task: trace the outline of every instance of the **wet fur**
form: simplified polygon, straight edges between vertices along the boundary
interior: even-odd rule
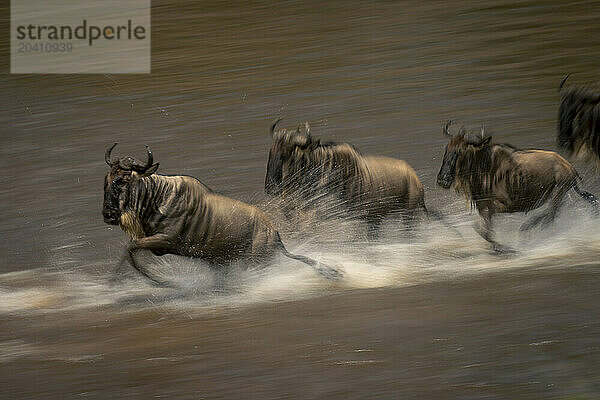
[[[502,251],[508,250],[495,241],[492,226],[492,217],[498,213],[528,212],[541,206],[551,199],[550,209],[545,213],[523,224],[521,230],[527,230],[540,224],[545,225],[553,221],[561,205],[565,193],[572,188],[583,198],[597,209],[599,203],[594,196],[589,193],[580,191],[577,187],[578,174],[569,162],[555,152],[540,150],[520,150],[508,144],[489,144],[491,138],[478,140],[474,145],[461,134],[452,138],[446,148],[446,153],[438,177],[438,183],[443,186],[449,183],[448,175],[451,171],[452,184],[457,191],[463,194],[478,211],[482,219],[483,225],[478,231],[483,238],[490,242],[495,250]],[[451,168],[448,154],[456,154],[456,164]]]
[[[281,185],[280,195],[285,201],[287,207],[295,208],[301,212],[317,208],[320,200],[332,195],[336,198],[335,209],[331,208],[322,217],[328,218],[331,214],[343,210],[344,216],[364,219],[376,227],[388,214],[401,213],[406,216],[412,216],[415,212],[426,210],[424,200],[424,189],[414,170],[404,161],[387,157],[364,156],[353,146],[347,143],[326,142],[303,135],[299,131],[279,130],[274,137],[275,142],[270,153],[269,166],[267,171],[266,188],[273,183]],[[276,168],[272,160],[281,156],[284,146],[292,146],[289,155],[281,164],[281,182],[270,178]]]
[[[341,279],[341,273],[323,264],[306,257],[293,255],[286,250],[277,231],[264,213],[250,205],[215,193],[195,178],[187,176],[164,176],[154,174],[142,177],[134,172],[128,178],[127,184],[122,187],[119,197],[120,210],[119,225],[133,240],[128,247],[124,261],[128,262],[141,273],[156,283],[167,284],[138,264],[134,258],[134,253],[140,250],[150,250],[156,255],[172,254],[203,259],[214,265],[223,265],[239,259],[255,262],[264,262],[279,253],[306,263],[329,279]],[[105,201],[105,208],[111,206],[110,196]],[[110,192],[111,188],[107,185],[104,192]],[[107,176],[107,182],[112,181],[112,177]]]
[[[499,212],[515,212],[520,211],[527,212],[536,208],[543,204],[554,189],[560,186],[571,186],[575,183],[576,173],[570,164],[556,153],[539,150],[520,150],[508,144],[495,144],[479,149],[473,146],[467,146],[457,160],[454,188],[461,193],[476,207],[479,203],[495,199],[495,209]],[[551,157],[557,165],[555,176],[546,178],[541,186],[546,188],[541,191],[536,190],[535,183],[545,173],[528,167],[527,163],[521,162],[517,158],[528,160],[533,159],[541,155],[545,155]],[[497,199],[501,197],[508,200],[499,204]]]
[[[557,140],[559,147],[565,151],[571,157],[584,161],[593,163],[600,169],[600,94],[588,87],[570,87],[561,90],[561,102],[558,115],[558,131]]]

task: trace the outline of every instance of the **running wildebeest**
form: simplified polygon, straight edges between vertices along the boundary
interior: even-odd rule
[[[494,250],[500,252],[510,250],[495,241],[492,226],[492,217],[498,213],[528,212],[537,209],[551,199],[550,208],[547,212],[533,218],[521,226],[522,231],[530,229],[539,224],[545,226],[553,221],[561,205],[563,197],[571,188],[594,207],[595,212],[598,208],[598,201],[593,195],[578,188],[577,183],[580,178],[571,164],[557,153],[543,150],[520,150],[508,144],[491,144],[491,136],[485,137],[483,127],[480,135],[467,133],[463,126],[456,135],[449,134],[449,127],[452,121],[448,121],[442,131],[452,137],[446,147],[442,164],[437,179],[437,184],[446,189],[452,186],[459,192],[465,195],[477,209],[483,221],[483,226],[476,230],[484,239],[492,244]]]
[[[569,76],[568,74],[562,81],[559,87],[561,94],[561,103],[559,108],[558,125],[558,135],[557,139],[559,147],[567,152],[567,154],[583,161],[593,161],[600,167],[600,92],[596,92],[587,86],[562,88]]]
[[[417,213],[423,211],[441,221],[441,215],[427,210],[424,199],[424,188],[412,167],[405,161],[388,157],[372,156],[364,156],[354,147],[347,143],[324,142],[311,136],[310,127],[307,122],[303,133],[299,127],[294,130],[282,129],[275,131],[280,118],[271,123],[270,132],[274,142],[269,153],[265,184],[265,193],[272,195],[277,195],[285,201],[284,207],[292,206],[301,210],[312,208],[315,202],[331,194],[336,198],[335,205],[348,215],[365,220],[368,225],[370,238],[375,238],[385,217],[392,214],[402,215],[409,226]],[[331,212],[340,210],[328,210],[327,214]]]
[[[134,255],[139,250],[150,250],[156,255],[172,254],[203,259],[212,264],[221,265],[240,259],[256,262],[265,261],[279,253],[312,266],[317,272],[330,279],[338,279],[342,276],[340,272],[307,257],[289,253],[284,246],[277,231],[265,214],[253,206],[215,193],[195,178],[188,176],[167,176],[155,174],[159,164],[153,164],[152,152],[147,148],[147,162],[143,163],[130,157],[112,160],[110,155],[116,143],[105,152],[105,159],[110,169],[105,179],[103,211],[104,223],[118,225],[132,238],[123,261],[127,261],[142,274],[156,283],[163,283],[136,262]]]

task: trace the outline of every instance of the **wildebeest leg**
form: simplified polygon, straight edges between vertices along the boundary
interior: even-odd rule
[[[370,216],[366,218],[367,226],[367,239],[370,241],[374,241],[378,239],[381,228],[381,225],[384,219],[380,216]]]
[[[550,208],[547,212],[537,216],[533,217],[528,221],[521,225],[520,230],[521,232],[526,231],[540,224],[544,228],[553,222],[562,204],[562,201],[566,190],[560,188],[556,193],[552,199],[551,203]]]
[[[281,209],[286,219],[289,221],[293,220],[296,217],[298,217],[298,210],[294,207],[293,207],[288,204],[284,204]]]
[[[478,210],[480,214],[482,220],[482,224],[478,229],[476,226],[476,231],[487,241],[492,245],[492,249],[496,252],[501,253],[513,252],[513,250],[507,247],[496,242],[494,238],[494,233],[492,225],[492,220],[494,213],[488,205]]]
[[[157,285],[168,286],[169,283],[150,275],[146,269],[142,267],[135,261],[134,254],[139,250],[148,250],[159,253],[165,254],[171,246],[171,241],[169,240],[167,235],[161,234],[155,235],[139,239],[133,240],[127,248],[126,256],[130,264],[143,275]]]
[[[122,278],[123,270],[123,266],[127,261],[128,263],[128,256],[126,253],[125,256],[121,258],[116,267],[113,273],[113,275],[108,282],[112,285],[117,284]]]
[[[479,209],[479,213],[481,218],[480,224],[474,223],[474,228],[479,235],[487,241],[491,243],[495,243],[493,238],[494,234],[492,227],[492,219],[493,213],[491,213],[488,207]]]
[[[531,229],[541,223],[544,218],[546,218],[546,214],[540,214],[542,215],[538,215],[531,218],[520,226],[520,231],[523,232],[527,231]]]
[[[456,235],[462,238],[462,235],[458,229],[449,222],[443,214],[438,211],[427,208],[423,202],[422,208],[428,220],[432,220],[432,219],[441,223],[456,233]]]
[[[401,214],[401,218],[404,225],[404,230],[406,233],[406,237],[412,240],[412,239],[416,237],[416,228],[418,220],[418,217],[414,211],[409,210]]]
[[[551,207],[549,211],[542,220],[542,228],[546,227],[553,222],[557,214],[563,203],[563,199],[566,192],[569,188],[560,188],[554,196],[552,200]]]
[[[214,263],[211,265],[211,269],[214,273],[213,278],[213,283],[212,288],[213,292],[218,293],[225,293],[227,290],[228,277],[232,271],[227,266],[219,263]]]

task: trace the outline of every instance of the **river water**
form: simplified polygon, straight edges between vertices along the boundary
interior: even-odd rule
[[[0,123],[1,200],[0,285],[0,399],[132,398],[223,399],[246,398],[591,399],[600,397],[600,228],[578,196],[569,196],[554,226],[520,237],[516,232],[525,215],[498,217],[498,240],[519,251],[513,256],[495,256],[471,228],[476,216],[459,196],[434,185],[445,142],[441,125],[451,117],[475,130],[483,124],[496,141],[554,150],[559,81],[569,72],[574,83],[596,82],[599,75],[599,2],[531,1],[279,2],[152,1],[152,75],[2,75]],[[144,157],[144,144],[150,145],[163,173],[193,175],[224,194],[259,205],[272,215],[288,248],[344,269],[346,278],[340,283],[326,282],[305,266],[279,258],[260,269],[235,266],[220,286],[214,271],[200,261],[168,256],[143,260],[178,286],[174,289],[156,288],[132,273],[119,285],[107,283],[127,241],[120,229],[104,225],[101,214],[105,148],[117,141],[116,154]],[[346,220],[294,225],[282,218],[277,205],[263,194],[270,121],[283,114],[282,127],[310,121],[314,136],[353,143],[364,153],[404,158],[414,167],[425,186],[427,206],[443,211],[463,235],[463,239],[438,223],[424,221],[414,234],[404,234],[398,222],[390,221],[379,241],[368,244],[360,227]],[[600,193],[596,172],[577,164],[588,191]]]

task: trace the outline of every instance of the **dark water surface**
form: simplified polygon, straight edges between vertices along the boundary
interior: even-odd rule
[[[321,398],[594,399],[600,397],[600,229],[581,200],[570,196],[555,226],[520,238],[515,232],[524,215],[499,218],[498,239],[520,251],[510,258],[492,255],[470,226],[476,218],[457,195],[434,186],[445,142],[440,130],[444,121],[453,117],[475,130],[483,124],[496,139],[520,146],[554,149],[559,81],[569,72],[574,83],[597,82],[600,74],[600,3],[592,1],[404,2],[165,2],[152,2],[152,75],[2,75],[0,120],[1,206],[0,277],[0,399],[88,398]],[[224,194],[257,204],[272,214],[289,248],[345,269],[346,279],[341,284],[324,282],[307,267],[279,259],[261,269],[234,268],[223,289],[215,291],[215,273],[201,262],[173,257],[145,260],[180,285],[181,289],[158,289],[133,275],[120,286],[106,283],[127,239],[121,231],[103,224],[101,216],[105,148],[118,141],[117,153],[144,156],[143,144],[150,144],[162,173],[191,174]],[[344,220],[303,227],[287,223],[263,194],[270,121],[282,114],[288,127],[309,120],[314,136],[353,143],[364,152],[403,158],[412,164],[425,186],[428,206],[444,211],[463,234],[463,240],[436,223],[423,223],[417,233],[407,238],[393,221],[380,241],[367,246],[359,227]],[[596,174],[577,164],[590,191],[600,193]]]

